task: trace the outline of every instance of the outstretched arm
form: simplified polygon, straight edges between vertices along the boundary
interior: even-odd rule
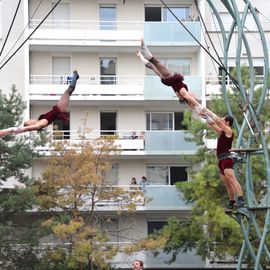
[[[47,126],[48,126],[48,121],[46,119],[42,119],[38,121],[34,124],[20,128],[21,129],[17,132],[20,133],[21,133],[29,131],[39,130]]]
[[[0,130],[0,138],[3,138],[8,135],[13,134],[14,134],[17,128],[15,127],[11,127],[6,129]]]
[[[214,113],[208,109],[206,108],[205,107],[204,113],[212,119],[214,123],[212,123],[214,124],[209,126],[213,128],[213,129],[219,133],[222,131],[229,137],[232,135],[232,131],[231,127],[226,125],[224,119],[219,117]]]
[[[203,109],[202,105],[198,103],[198,102],[195,97],[188,92],[184,87],[182,87],[179,92],[181,93],[176,92],[176,96],[177,95],[179,99],[185,99],[188,103],[188,105],[192,108],[197,107]]]

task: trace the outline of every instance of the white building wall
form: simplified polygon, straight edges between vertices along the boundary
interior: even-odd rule
[[[22,1],[15,20],[11,31],[8,38],[1,56],[0,57],[0,66],[2,67],[0,70],[0,88],[4,92],[9,92],[12,85],[16,85],[17,90],[24,96],[25,68],[24,49],[19,50],[13,58],[6,64],[5,63],[18,46],[24,41],[24,34],[19,38],[23,30],[26,25],[24,21],[24,1]],[[18,1],[14,0],[5,1],[1,0],[0,20],[1,30],[0,45],[1,51],[5,40],[17,6]],[[15,42],[19,37],[18,42],[10,54],[9,52],[12,46],[14,46]]]

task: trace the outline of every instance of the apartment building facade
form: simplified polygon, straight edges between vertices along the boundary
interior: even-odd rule
[[[98,211],[108,213],[115,217],[112,227],[117,230],[135,223],[135,229],[130,230],[127,238],[120,234],[112,240],[118,244],[125,245],[133,240],[145,237],[154,230],[162,227],[170,216],[185,218],[192,207],[184,202],[174,185],[178,181],[190,181],[187,168],[192,166],[185,157],[196,153],[196,144],[185,141],[186,131],[181,123],[184,111],[189,108],[185,105],[180,105],[172,89],[160,83],[160,79],[144,67],[136,55],[136,49],[140,47],[140,38],[144,38],[150,49],[171,70],[182,73],[190,90],[205,104],[208,94],[219,91],[217,67],[212,67],[210,59],[197,41],[205,45],[204,37],[198,11],[200,11],[210,27],[213,39],[217,42],[218,29],[214,28],[210,10],[205,0],[197,1],[198,7],[193,0],[171,0],[166,3],[197,40],[188,33],[159,0],[126,0],[124,5],[122,0],[62,0],[43,23],[38,26],[58,1],[43,1],[41,5],[39,0],[25,0],[19,10],[10,40],[5,47],[10,49],[21,33],[18,44],[31,35],[29,39],[18,53],[2,68],[0,75],[1,89],[8,91],[14,82],[27,103],[25,118],[35,118],[53,105],[67,87],[72,70],[77,69],[81,75],[70,101],[70,123],[56,122],[47,129],[52,134],[55,129],[63,131],[63,139],[75,140],[79,138],[78,131],[84,124],[92,130],[85,135],[89,139],[107,135],[117,135],[119,144],[123,150],[108,177],[112,185],[128,186],[133,176],[139,184],[142,176],[147,176],[146,194],[152,199],[144,205],[138,205],[137,212],[133,218],[117,218],[115,213],[109,208],[102,206]],[[148,253],[140,252],[127,258],[120,255],[112,262],[118,267],[128,269],[133,259],[137,258],[144,261],[146,269],[186,269],[219,268],[218,264],[208,261],[203,261],[192,252],[185,254],[180,254],[175,262],[169,265],[164,262],[170,257],[162,253],[157,258]],[[17,4],[16,0],[0,1],[1,43],[3,43],[12,19],[11,15]],[[38,177],[46,166],[46,159],[41,158],[34,161],[31,173],[32,177]],[[258,71],[263,65],[263,57],[258,49],[257,60]],[[225,21],[228,15],[220,4],[220,8]],[[236,265],[223,263],[222,267],[232,268]],[[43,152],[49,155],[50,149],[43,148]],[[232,48],[231,67],[235,55]],[[259,6],[263,1],[257,1]],[[250,33],[251,39],[255,33]]]

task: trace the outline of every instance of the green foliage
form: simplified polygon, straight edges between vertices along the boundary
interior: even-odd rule
[[[37,261],[35,246],[39,237],[36,223],[30,222],[31,216],[27,215],[26,211],[32,208],[34,201],[32,192],[29,186],[32,182],[32,180],[25,171],[31,167],[33,158],[37,156],[34,150],[35,146],[39,145],[39,140],[30,141],[26,136],[16,136],[10,135],[0,139],[0,179],[4,185],[6,181],[13,179],[21,183],[21,187],[2,188],[0,192],[0,255],[1,269],[29,269],[29,264],[34,266]],[[9,95],[4,95],[0,90],[0,129],[7,128],[11,126],[18,126],[22,121],[23,110],[26,108],[21,96],[17,91],[13,85]],[[23,245],[22,249],[17,247]]]
[[[219,175],[216,156],[214,151],[206,148],[205,139],[211,139],[216,138],[216,133],[208,128],[206,124],[197,118],[193,118],[190,111],[186,111],[184,117],[184,123],[187,127],[187,132],[192,134],[193,136],[188,135],[188,140],[196,143],[199,148],[197,154],[187,159],[194,165],[189,171],[192,181],[183,183],[177,183],[177,187],[184,197],[187,203],[192,203],[192,210],[190,214],[186,219],[182,220],[175,218],[171,218],[161,231],[136,244],[137,250],[142,249],[151,250],[155,252],[161,248],[172,255],[171,261],[175,260],[178,253],[185,252],[195,248],[197,254],[203,258],[210,258],[213,251],[215,257],[223,258],[228,255],[234,257],[238,257],[243,240],[239,225],[236,221],[224,213],[224,207],[228,199],[228,195]],[[254,188],[257,198],[262,198],[267,191],[265,187],[266,181],[265,163],[262,156],[253,156],[251,159]],[[244,118],[241,106],[243,107],[241,95],[235,87],[227,94],[236,123],[241,126]],[[209,109],[220,116],[228,114],[223,97],[212,97]],[[268,97],[266,97],[264,106],[262,112],[259,116],[262,130],[269,130],[270,106]],[[238,164],[236,175],[242,186],[245,190],[245,179],[244,174],[246,170],[245,164]],[[252,98],[252,102],[255,111],[259,104],[262,89],[257,88]],[[243,67],[242,72],[243,80],[248,92],[249,82],[247,67]],[[251,231],[250,240],[253,245],[258,248],[258,244],[257,237],[254,231]],[[257,213],[258,222],[259,226],[263,227],[264,216]],[[243,135],[243,139],[246,143],[249,137],[249,129]],[[268,143],[269,141],[269,135],[266,131],[265,135]],[[235,127],[234,131],[237,137],[237,130]],[[267,243],[269,244],[270,240],[268,235]],[[235,77],[236,73],[231,73]]]
[[[109,138],[105,139],[97,139],[90,143],[83,140],[78,144],[62,141],[52,145],[55,155],[49,158],[48,164],[40,179],[34,183],[33,190],[39,209],[48,212],[52,212],[50,216],[43,221],[42,226],[45,231],[47,231],[47,235],[56,239],[56,244],[52,246],[48,245],[47,249],[43,256],[41,266],[51,265],[48,269],[66,269],[70,270],[81,269],[95,269],[106,270],[110,269],[108,262],[116,255],[119,249],[118,246],[109,244],[111,235],[107,225],[111,222],[110,218],[105,218],[95,210],[100,202],[116,205],[118,205],[119,215],[122,209],[134,211],[137,199],[141,193],[136,191],[130,192],[119,187],[113,186],[106,181],[106,174],[111,168],[114,161],[114,157],[118,154],[118,150],[114,143],[114,138]],[[52,213],[55,208],[60,214]]]
[[[25,183],[29,181],[29,177],[25,174],[25,170],[31,167],[32,163],[32,159],[38,155],[34,153],[34,147],[40,143],[39,141],[30,141],[24,136],[17,136],[9,135],[0,140],[0,180],[5,181],[11,177],[15,177],[18,182]],[[25,106],[21,96],[17,92],[14,85],[9,96],[4,95],[0,93],[0,129],[7,128],[11,126],[18,126],[22,121],[22,117]]]

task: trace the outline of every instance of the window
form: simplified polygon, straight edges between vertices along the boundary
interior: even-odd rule
[[[191,74],[191,59],[188,58],[184,59],[178,58],[180,59],[165,59],[161,58],[160,60],[162,64],[164,64],[170,71],[179,73],[184,75],[185,76],[190,76]],[[146,71],[146,75],[155,75],[155,74],[151,69],[147,68]]]
[[[187,128],[182,124],[183,118],[183,112],[148,112],[146,116],[147,123],[146,124],[147,130],[157,131],[172,130],[182,130]]]
[[[59,3],[57,7],[52,12],[52,23],[53,28],[60,29],[67,29],[69,28],[70,18],[70,4],[66,2],[62,3]],[[55,6],[55,2],[53,2],[52,5],[53,8]]]
[[[116,121],[117,113],[115,112],[101,112],[100,115],[100,119],[101,135],[114,135],[116,130]]]
[[[172,130],[173,128],[173,113],[154,112],[150,113],[147,113],[147,130]]]
[[[101,58],[100,61],[100,71],[101,79],[100,83],[103,84],[116,84],[116,62],[117,62],[116,58]]]
[[[188,7],[170,7],[169,6],[170,10],[166,8],[162,8],[163,16],[163,21],[168,21],[173,22],[178,20],[172,15],[173,14],[169,11],[171,10],[179,20],[188,20],[190,15],[190,8]]]
[[[101,5],[99,8],[100,24],[100,30],[115,30],[116,28],[116,7],[114,6]]]
[[[55,84],[67,84],[68,82],[68,77],[70,73],[70,57],[52,57],[52,83]]]
[[[107,232],[110,238],[109,242],[119,242],[119,220],[114,218],[106,218],[107,222],[105,222],[101,223],[101,227],[102,231]]]
[[[169,167],[170,171],[170,184],[173,185],[177,182],[184,182],[188,180],[188,176],[187,171],[186,172],[187,167],[173,166],[171,166]]]
[[[183,124],[184,114],[183,112],[174,112],[174,130],[187,130],[187,126],[186,126]]]
[[[156,7],[146,6],[145,9],[145,21],[162,21],[161,11],[161,7]]]
[[[53,139],[56,140],[70,139],[70,121],[57,120],[53,122]]]
[[[110,185],[117,185],[118,183],[119,167],[119,165],[117,164],[113,164],[111,170],[108,171],[105,176],[105,182]]]
[[[145,21],[167,21],[171,22],[173,21],[177,21],[175,17],[171,14],[170,9],[176,16],[179,20],[188,20],[190,16],[190,7],[170,7],[169,6],[170,10],[164,7],[152,6],[145,6]]]
[[[146,165],[146,170],[148,182],[154,185],[173,185],[177,182],[183,182],[188,181],[188,174],[186,170],[188,166],[183,166],[163,165]]]
[[[156,232],[161,230],[164,226],[165,225],[167,224],[167,221],[147,221],[148,235],[151,234],[155,233]]]

